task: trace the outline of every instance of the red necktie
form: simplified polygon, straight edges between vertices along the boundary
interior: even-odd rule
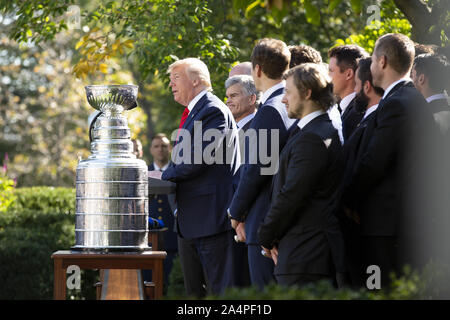
[[[179,128],[183,128],[182,127],[185,122],[187,118],[189,113],[189,109],[186,107],[182,115],[180,123]]]
[[[189,113],[189,109],[186,107],[182,115],[180,122],[179,129],[181,129],[187,118]],[[176,141],[178,142],[178,138],[179,134],[180,131],[178,129]]]

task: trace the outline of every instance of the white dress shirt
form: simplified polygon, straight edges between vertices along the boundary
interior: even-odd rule
[[[389,93],[398,83],[406,81],[410,81],[412,80],[408,77],[403,77],[405,78],[402,78],[394,82],[390,85],[388,87],[385,91],[383,96],[382,99],[384,99]]]
[[[237,122],[237,128],[239,129],[245,126],[248,122],[254,118],[256,112],[252,113],[246,116]]]
[[[447,95],[446,97],[445,93],[439,93],[441,94],[436,94],[428,97],[427,99],[426,97],[426,101],[429,103],[435,100],[442,99],[447,100]]]
[[[188,105],[187,107],[189,110],[190,113],[194,107],[199,100],[207,93],[207,89],[203,90],[198,94],[194,97]]]
[[[299,120],[298,124],[297,124],[300,129],[302,129],[310,122],[317,117],[326,113],[322,110],[318,110],[311,113],[310,113]]]
[[[281,88],[285,89],[285,82],[284,80],[279,83],[271,87],[264,92],[261,98],[261,103],[264,104],[268,98],[269,98],[272,93]]]
[[[296,120],[288,117],[286,106],[282,101],[283,97],[283,94],[277,96],[270,99],[270,105],[276,109],[280,115],[286,129],[289,129],[293,124]],[[284,80],[279,83],[273,86],[264,92],[262,96],[261,103],[265,104],[272,93],[281,88],[284,89],[285,87],[285,82]]]
[[[367,109],[364,115],[363,119],[365,119],[367,117],[377,109],[378,105],[379,104],[376,104]]]
[[[160,171],[164,172],[168,167],[169,166],[169,162],[164,166],[161,168],[154,162],[153,161],[154,170],[156,171]]]
[[[339,105],[342,111],[343,112],[339,112],[338,105],[338,104],[333,105],[328,111],[329,116],[332,122],[333,127],[338,131],[339,137],[342,144],[344,143],[344,140],[342,130],[342,120],[341,116],[345,111],[350,103],[355,97],[356,96],[356,92],[354,92],[346,96],[340,101]]]

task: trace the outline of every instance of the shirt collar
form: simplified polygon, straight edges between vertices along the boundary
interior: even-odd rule
[[[187,107],[189,110],[190,113],[194,107],[199,100],[203,97],[203,95],[207,93],[207,90],[205,89],[198,94],[194,97],[188,105]]]
[[[394,82],[390,85],[388,87],[385,91],[383,96],[382,99],[384,99],[395,86],[401,82],[410,81],[412,80],[408,77],[404,77]]]
[[[262,104],[264,104],[268,98],[269,98],[272,93],[281,88],[285,88],[285,80],[284,80],[279,83],[278,83],[265,91],[262,96],[261,101]]]
[[[377,109],[378,105],[379,104],[376,104],[367,109],[364,115],[363,119],[365,119],[367,117],[373,112]]]
[[[318,110],[311,113],[310,113],[299,120],[298,124],[297,124],[300,129],[302,129],[310,122],[317,117],[323,114],[325,114],[325,111],[321,110]]]
[[[354,92],[346,96],[340,101],[339,105],[342,111],[342,115],[343,114],[350,103],[355,97],[356,96],[356,92]]]
[[[254,117],[256,112],[255,112],[253,113],[252,113],[246,116],[239,121],[238,120],[237,126],[238,128],[242,128],[244,126]]]
[[[156,171],[160,171],[158,170],[164,171],[168,168],[169,164],[168,162],[165,166],[164,165],[161,169],[155,162],[153,162],[154,170]]]
[[[429,103],[435,100],[437,100],[442,99],[447,100],[447,95],[446,97],[445,93],[439,93],[441,94],[436,94],[428,97],[427,99],[426,97],[426,101]]]

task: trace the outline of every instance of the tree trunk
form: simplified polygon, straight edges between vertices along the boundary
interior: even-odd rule
[[[430,31],[431,26],[437,23],[434,18],[435,15],[432,8],[428,7],[426,3],[421,0],[395,0],[393,1],[406,17],[410,23],[412,27],[412,40],[424,44],[433,44],[440,45],[440,41],[439,28],[434,28],[434,31]]]

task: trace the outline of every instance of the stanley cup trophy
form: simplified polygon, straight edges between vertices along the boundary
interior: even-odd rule
[[[136,102],[138,87],[134,85],[93,85],[85,87],[88,101],[91,106],[101,112],[93,124],[91,148],[92,154],[86,159],[79,162],[76,171],[76,203],[75,246],[71,249],[78,250],[120,250],[135,251],[148,249],[148,170],[145,161],[136,158],[133,152],[133,145],[127,120],[121,113],[125,110],[129,110],[137,106]]]

